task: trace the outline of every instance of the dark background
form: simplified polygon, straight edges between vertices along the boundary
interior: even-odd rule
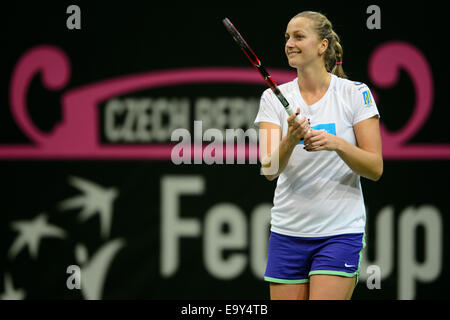
[[[169,160],[119,159],[35,159],[31,158],[0,159],[1,188],[0,293],[6,291],[5,276],[10,274],[15,288],[23,289],[25,299],[86,299],[83,290],[68,290],[66,267],[77,263],[75,248],[82,242],[90,258],[101,246],[116,238],[126,242],[109,265],[99,298],[108,299],[249,299],[268,299],[268,285],[252,271],[250,257],[253,248],[251,222],[252,211],[260,204],[271,205],[275,182],[269,182],[259,174],[259,165],[175,165]],[[311,1],[231,5],[225,4],[204,5],[180,2],[131,1],[116,3],[98,1],[82,2],[48,2],[11,2],[2,6],[1,30],[2,40],[0,111],[0,147],[33,143],[18,127],[11,112],[9,90],[11,75],[20,57],[33,47],[46,44],[61,48],[70,57],[71,73],[69,84],[60,91],[49,91],[42,87],[40,76],[34,78],[27,93],[28,109],[34,124],[44,132],[51,132],[62,117],[60,97],[70,90],[109,79],[153,71],[174,70],[190,67],[251,67],[222,25],[221,20],[228,16],[244,36],[267,68],[289,70],[283,50],[285,28],[291,17],[303,10],[320,11],[328,16],[341,38],[344,49],[344,68],[350,79],[367,83],[378,95],[377,102],[384,126],[391,132],[399,130],[409,121],[415,99],[414,89],[408,74],[402,70],[395,86],[382,89],[373,85],[367,72],[370,55],[378,45],[394,40],[406,42],[420,50],[431,68],[434,85],[433,108],[426,122],[408,143],[413,144],[449,144],[447,76],[449,71],[445,47],[445,13],[440,2],[428,2],[421,4],[382,2],[323,2]],[[385,159],[383,177],[377,183],[362,179],[365,200],[368,211],[366,262],[361,269],[361,277],[353,299],[448,299],[449,268],[448,207],[448,181],[449,159]],[[240,254],[248,259],[241,273],[230,279],[219,279],[204,266],[204,221],[212,207],[222,203],[232,204],[242,212],[247,224],[247,242],[242,248],[223,251],[223,260]],[[162,180],[169,175],[181,178],[199,177],[206,184],[202,194],[181,196],[179,212],[180,218],[196,218],[200,223],[200,236],[181,238],[178,269],[170,277],[163,277],[160,266],[161,250]],[[420,276],[412,276],[414,292],[410,294],[401,293],[407,285],[400,275],[415,268],[414,264],[400,263],[401,251],[407,244],[400,242],[401,216],[409,207],[418,210],[431,205],[439,218],[439,231],[419,224],[414,228],[415,265],[425,264],[428,256],[425,250],[427,235],[441,233],[439,259],[430,265],[438,265],[439,272],[430,280],[420,280]],[[84,221],[78,220],[79,208],[63,212],[58,205],[64,200],[79,195],[79,191],[68,183],[70,177],[78,177],[106,188],[114,188],[119,192],[113,203],[111,232],[108,238],[100,236],[98,214]],[[201,96],[258,98],[266,88],[262,79],[260,85],[216,84],[192,84],[131,92],[124,97],[187,97],[192,101]],[[13,221],[30,221],[45,211],[49,223],[66,231],[66,239],[42,237],[37,258],[33,260],[26,247],[12,260],[7,254],[19,233],[12,227]],[[391,249],[391,271],[383,276],[380,289],[369,290],[366,285],[366,267],[378,261],[377,252]],[[388,231],[375,228],[377,219],[385,207],[393,208],[392,241],[388,248],[376,248],[376,237],[384,237]],[[81,8],[81,30],[68,30],[66,7],[75,3]],[[366,7],[375,3],[381,8],[381,30],[368,30]],[[227,234],[231,227],[224,224],[220,232]],[[105,144],[103,133],[98,135]]]

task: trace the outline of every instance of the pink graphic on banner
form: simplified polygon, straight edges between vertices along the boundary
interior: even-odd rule
[[[144,73],[110,79],[66,91],[61,97],[62,121],[49,133],[44,133],[35,126],[29,115],[27,105],[27,94],[31,81],[37,74],[41,75],[43,86],[49,90],[61,90],[66,87],[70,78],[70,63],[66,54],[58,48],[51,46],[39,46],[25,53],[15,67],[10,83],[10,101],[12,114],[19,127],[31,140],[32,144],[0,146],[0,159],[155,159],[170,160],[173,144],[121,145],[105,145],[100,143],[99,112],[99,105],[109,99],[140,90],[170,86],[209,83],[264,84],[259,74],[252,68],[197,68],[170,70]],[[433,81],[430,69],[424,56],[414,47],[406,43],[392,42],[379,46],[374,52],[369,63],[369,75],[374,84],[380,88],[392,87],[397,81],[399,69],[404,69],[410,76],[414,85],[416,100],[413,113],[407,125],[397,132],[390,132],[381,124],[383,142],[384,159],[450,159],[450,145],[407,145],[408,140],[417,132],[425,122],[431,110],[433,101]],[[276,82],[283,83],[291,80],[297,75],[293,70],[269,70]],[[249,146],[235,146],[234,151],[235,156],[244,154],[248,158]],[[227,150],[224,146],[224,157]]]
[[[27,111],[26,96],[31,80],[37,73],[41,73],[44,86],[50,90],[58,90],[66,85],[70,74],[70,65],[67,57],[60,49],[48,46],[41,46],[30,51],[23,56],[15,69],[11,83],[11,103],[13,115],[17,123],[24,133],[33,141],[36,145],[15,145],[0,148],[0,158],[61,159],[170,159],[172,144],[136,145],[101,145],[99,138],[98,105],[108,99],[131,92],[145,89],[186,84],[201,83],[217,83],[262,84],[262,78],[250,68],[206,68],[184,69],[156,72],[152,72],[106,80],[96,84],[89,85],[69,91],[63,95],[61,101],[63,119],[50,134],[44,133],[34,126]],[[290,81],[295,75],[292,71],[272,70],[272,74],[280,81]],[[240,154],[239,150],[243,148],[243,154],[248,154],[248,146],[235,147],[235,155]]]
[[[412,138],[425,123],[431,111],[433,104],[433,96],[434,86],[431,71],[426,59],[418,49],[408,43],[400,42],[390,42],[381,45],[374,51],[369,61],[369,76],[372,82],[377,86],[381,88],[386,88],[391,87],[397,83],[400,69],[406,70],[411,79],[414,87],[415,97],[415,104],[411,117],[406,125],[396,132],[389,132],[381,122],[380,129],[382,137],[383,147],[383,156],[387,159],[446,159],[450,158],[450,145],[434,144],[421,144],[407,145],[408,140]]]

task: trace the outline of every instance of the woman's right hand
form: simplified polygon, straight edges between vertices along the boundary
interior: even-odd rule
[[[310,128],[310,124],[309,120],[304,117],[303,117],[299,120],[296,119],[296,116],[300,113],[300,109],[298,108],[297,113],[290,115],[287,121],[288,121],[288,130],[287,137],[290,145],[293,146],[297,145],[304,137],[309,130]]]

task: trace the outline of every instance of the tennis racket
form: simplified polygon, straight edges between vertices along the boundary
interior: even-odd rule
[[[289,105],[288,101],[283,95],[270,75],[264,67],[261,62],[253,51],[241,35],[228,18],[222,20],[225,27],[228,31],[252,64],[259,72],[262,76],[267,84],[273,92],[277,97],[289,115],[296,113],[296,111],[293,106]],[[300,115],[297,115],[297,119],[300,119]]]

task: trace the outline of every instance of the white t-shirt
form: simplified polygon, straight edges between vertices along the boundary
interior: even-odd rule
[[[339,156],[335,151],[328,151],[306,152],[302,141],[293,151],[286,167],[278,178],[273,201],[274,206],[271,210],[271,230],[277,233],[294,236],[307,237],[316,237],[352,233],[363,233],[366,219],[364,201],[360,181],[360,176],[351,169]],[[379,115],[377,107],[369,89],[364,83],[347,80],[331,74],[331,80],[328,90],[320,100],[312,105],[307,106],[300,93],[297,78],[278,87],[288,101],[295,109],[300,108],[302,116],[310,119],[311,127],[318,130],[323,129],[344,139],[353,145],[357,145],[353,127],[357,123],[375,115]],[[270,122],[281,126],[283,138],[288,132],[287,112],[271,90],[267,89],[262,95],[259,110],[255,122],[258,127],[260,122]]]

